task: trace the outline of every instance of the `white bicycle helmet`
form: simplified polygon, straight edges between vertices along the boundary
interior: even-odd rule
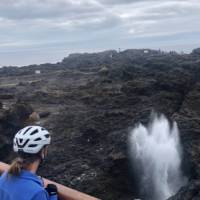
[[[50,134],[45,128],[38,126],[28,126],[24,128],[17,132],[14,138],[13,144],[13,148],[15,152],[23,152],[33,154],[37,154],[45,145],[49,145],[51,140]]]

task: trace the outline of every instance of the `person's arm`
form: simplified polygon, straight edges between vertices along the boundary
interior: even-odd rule
[[[52,200],[58,200],[58,193],[57,186],[53,184],[48,184],[46,188],[45,189],[47,192],[49,196],[49,199]]]

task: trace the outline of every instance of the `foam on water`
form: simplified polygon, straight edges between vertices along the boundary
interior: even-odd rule
[[[174,122],[171,128],[167,119],[162,115],[159,117],[155,115],[152,121],[148,127],[146,127],[141,124],[134,128],[130,134],[129,141],[129,150],[131,159],[137,171],[139,179],[140,185],[140,193],[143,198],[149,200],[164,200],[176,193],[180,187],[186,184],[187,180],[182,174],[181,167],[181,149],[177,124]]]

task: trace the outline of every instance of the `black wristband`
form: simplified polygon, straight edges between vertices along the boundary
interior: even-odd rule
[[[52,184],[48,184],[46,188],[45,188],[48,193],[50,196],[57,195],[58,194],[57,187],[56,185]]]

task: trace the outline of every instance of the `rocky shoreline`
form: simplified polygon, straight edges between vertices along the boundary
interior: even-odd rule
[[[26,123],[29,115],[34,111],[41,115],[40,123],[51,131],[53,136],[53,141],[47,161],[40,170],[40,174],[63,184],[106,200],[131,200],[137,196],[136,181],[131,177],[130,168],[127,152],[127,136],[130,130],[139,122],[147,123],[152,110],[162,113],[172,120],[176,120],[179,126],[184,155],[183,168],[190,180],[187,186],[181,189],[171,200],[196,200],[199,196],[198,192],[200,176],[200,150],[199,145],[200,137],[200,53],[198,48],[190,54],[180,55],[174,52],[169,53],[153,50],[128,50],[121,52],[112,51],[90,54],[72,54],[59,63],[28,66],[19,68],[9,67],[0,68],[0,150],[0,160],[8,162],[12,159],[11,146],[13,134]],[[36,73],[39,69],[40,73]]]

